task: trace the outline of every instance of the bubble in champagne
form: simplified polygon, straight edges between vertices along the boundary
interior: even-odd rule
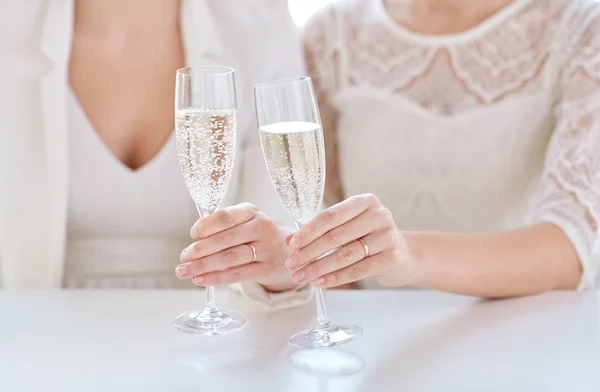
[[[180,166],[189,192],[196,205],[206,211],[214,211],[219,207],[225,195],[232,174],[235,158],[236,128],[236,110],[210,110],[194,108],[177,111],[176,116],[176,133],[177,147]]]
[[[283,122],[260,127],[262,146],[271,180],[282,203],[297,223],[303,224],[312,218],[318,210],[322,202],[325,182],[325,156],[322,132],[320,124],[307,122]]]

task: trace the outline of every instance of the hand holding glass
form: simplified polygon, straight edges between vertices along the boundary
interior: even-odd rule
[[[233,68],[219,66],[205,66],[193,68],[183,68],[177,71],[175,104],[177,149],[180,165],[187,187],[201,218],[216,211],[222,202],[228,187],[234,166],[236,145],[236,94]],[[243,314],[233,311],[221,311],[216,307],[214,299],[214,287],[206,287],[207,302],[204,310],[187,312],[177,317],[174,321],[175,327],[184,333],[206,335],[219,335],[231,333],[242,329],[247,323],[247,319]]]
[[[263,152],[271,180],[282,203],[294,220],[298,228],[309,221],[316,215],[322,203],[325,184],[325,154],[321,122],[311,78],[306,77],[295,79],[283,80],[255,86],[255,99],[257,116]],[[315,294],[317,305],[317,324],[313,329],[298,333],[289,340],[290,345],[301,348],[318,348],[342,344],[354,339],[362,334],[362,329],[355,326],[338,326],[331,323],[328,317],[324,302],[322,289],[316,289]]]

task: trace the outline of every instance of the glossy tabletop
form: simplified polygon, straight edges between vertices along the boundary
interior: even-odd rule
[[[290,310],[269,313],[253,307],[235,293],[218,291],[218,305],[233,307],[246,313],[251,321],[243,332],[223,337],[195,337],[182,334],[173,328],[172,320],[178,313],[203,305],[203,292],[192,291],[59,291],[37,292],[0,291],[0,391],[80,391],[127,392],[148,391],[242,391],[247,392],[366,391],[600,391],[599,293],[558,292],[511,300],[484,301],[472,298],[424,291],[333,291],[326,294],[329,311],[335,323],[356,324],[364,327],[364,336],[337,350],[292,351],[287,345],[287,337],[313,324],[314,304]]]

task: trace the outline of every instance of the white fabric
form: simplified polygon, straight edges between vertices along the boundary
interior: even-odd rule
[[[362,193],[375,193],[392,212],[399,227],[405,230],[435,230],[476,233],[511,229],[541,221],[554,222],[565,232],[577,250],[583,267],[580,289],[591,288],[597,281],[600,261],[592,249],[600,219],[600,184],[594,180],[600,172],[600,138],[589,136],[600,131],[600,2],[584,0],[516,0],[483,23],[464,33],[441,36],[419,34],[402,27],[387,13],[382,0],[354,0],[335,3],[312,19],[306,28],[307,51],[315,61],[311,73],[338,113],[337,130],[341,183],[346,196]]]
[[[119,161],[104,144],[85,115],[72,91],[67,102],[70,170],[66,259],[64,275],[64,286],[70,288],[137,288],[192,287],[189,281],[182,281],[175,276],[174,269],[178,265],[181,251],[192,242],[189,236],[189,229],[194,222],[197,214],[180,172],[176,156],[175,140],[173,133],[160,152],[150,161],[136,171],[131,170]]]
[[[269,292],[262,286],[248,281],[243,283],[234,285],[234,288],[241,292],[243,296],[249,300],[258,309],[271,311],[291,308],[308,303],[312,298],[314,293],[311,286],[307,283],[300,285],[289,291],[277,292]]]
[[[67,123],[68,113],[68,62],[72,36],[74,0],[29,0],[20,2],[0,2],[0,59],[0,74],[2,85],[0,92],[0,196],[0,215],[2,219],[0,233],[0,286],[7,288],[55,288],[61,286],[64,278],[69,182],[69,160]],[[235,172],[225,204],[246,201],[253,202],[281,224],[291,224],[270,183],[261,153],[252,100],[254,83],[305,74],[300,48],[285,0],[182,0],[182,31],[187,60],[190,65],[211,64],[225,64],[235,68],[238,93],[239,148]]]

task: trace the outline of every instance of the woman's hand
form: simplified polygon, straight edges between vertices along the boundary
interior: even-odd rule
[[[291,248],[295,250],[285,263],[288,268],[296,272],[291,276],[296,283],[311,281],[315,287],[332,287],[354,282],[367,277],[376,277],[381,284],[388,286],[398,286],[406,284],[407,266],[411,258],[406,242],[398,230],[391,214],[374,195],[358,195],[350,198],[322,212],[293,235],[288,236],[286,240]],[[315,260],[325,254],[327,255],[317,260]]]
[[[272,220],[248,202],[220,210],[197,221],[193,226],[190,233],[195,242],[184,250],[181,255],[182,264],[176,268],[176,275],[182,279],[192,279],[194,284],[202,286],[230,284],[248,281],[258,282],[270,290],[275,291],[287,290],[294,286],[289,273],[285,268],[283,262],[290,253],[284,241],[284,235]]]

